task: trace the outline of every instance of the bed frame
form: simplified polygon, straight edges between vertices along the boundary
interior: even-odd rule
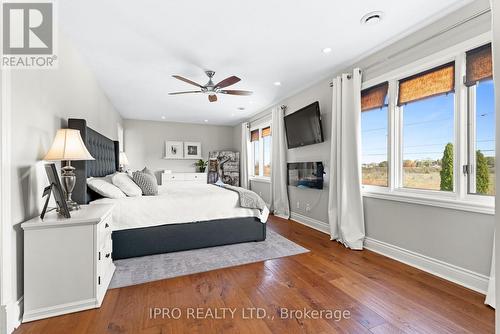
[[[151,227],[112,231],[113,247],[112,256],[113,260],[156,254],[253,241],[263,241],[266,237],[266,226],[257,217],[246,217],[194,222],[190,223],[169,224]],[[82,138],[87,148],[95,160],[89,161],[75,161],[71,164],[76,168],[77,182],[71,198],[80,204],[86,204],[101,197],[86,186],[86,178],[91,177],[100,177],[108,175],[117,171],[119,166],[119,143],[108,138],[88,127],[85,119],[68,119],[68,128],[79,130]]]

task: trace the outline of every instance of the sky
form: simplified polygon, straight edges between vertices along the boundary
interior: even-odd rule
[[[436,160],[442,158],[445,145],[454,139],[454,94],[450,93],[410,103],[403,107],[403,160],[424,160],[429,159]],[[387,107],[362,113],[361,119],[362,137],[362,163],[376,163],[387,160]],[[494,156],[494,135],[495,129],[493,81],[489,80],[478,83],[476,90],[477,104],[476,112],[477,132],[477,145],[476,149],[480,149],[486,156]]]

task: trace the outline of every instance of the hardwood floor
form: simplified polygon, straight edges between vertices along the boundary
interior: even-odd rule
[[[483,304],[484,296],[416,269],[369,251],[349,251],[335,242],[330,241],[328,236],[297,223],[271,216],[268,227],[289,239],[309,249],[308,253],[289,257],[143,284],[109,291],[100,309],[75,313],[24,324],[16,330],[15,334],[118,333],[162,334],[172,333],[388,333],[494,333],[494,310]],[[280,312],[280,308],[288,308],[289,315],[293,310],[336,310],[350,313],[338,321],[338,313],[324,311],[322,319],[307,319],[297,313],[297,317],[284,319],[285,312]],[[177,316],[175,308],[179,308],[182,313],[180,320],[170,319],[166,316],[149,316],[154,308],[170,309],[169,316]],[[205,317],[211,309],[213,315],[204,319],[193,319],[195,314],[187,315],[196,308],[203,308]],[[260,308],[267,313],[263,319],[248,319],[251,309]],[[236,309],[233,320],[228,310],[225,319],[214,319],[215,315],[221,318],[223,309]]]

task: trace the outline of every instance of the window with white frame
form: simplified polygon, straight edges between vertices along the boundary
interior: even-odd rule
[[[387,187],[388,185],[388,109],[387,100],[388,82],[383,83],[366,89],[361,92],[361,106],[362,150],[362,184]]]
[[[440,52],[436,57],[431,56],[363,84],[361,124],[362,144],[361,149],[364,196],[398,197],[398,200],[450,207],[488,213],[494,212],[495,178],[495,128],[494,93],[491,66],[491,47],[485,35]]]
[[[492,77],[491,43],[466,52],[466,69],[465,84],[467,87],[468,111],[468,163],[464,169],[464,173],[468,175],[468,191],[470,194],[487,195],[495,195],[495,120],[494,89]]]
[[[402,134],[401,152],[402,158],[401,179],[401,185],[406,188],[423,189],[441,191],[454,191],[453,175],[454,171],[454,129],[455,97],[454,93],[455,63],[451,62],[414,75],[399,81],[398,100],[399,114],[402,120],[400,130]]]
[[[270,178],[271,174],[271,143],[272,145],[271,126],[268,124],[252,129],[250,133],[251,149],[251,168],[250,175],[254,177]]]

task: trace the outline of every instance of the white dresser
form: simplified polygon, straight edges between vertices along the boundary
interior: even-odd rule
[[[26,222],[21,225],[24,231],[24,311],[23,322],[94,308],[100,307],[115,269],[112,259],[111,218],[113,205],[109,204],[83,205],[79,211],[72,211],[69,219],[60,216],[55,212],[51,212],[46,215],[43,221],[38,217]]]
[[[167,183],[174,182],[182,182],[203,183],[207,183],[207,174],[205,173],[162,173],[162,185],[169,184]]]

